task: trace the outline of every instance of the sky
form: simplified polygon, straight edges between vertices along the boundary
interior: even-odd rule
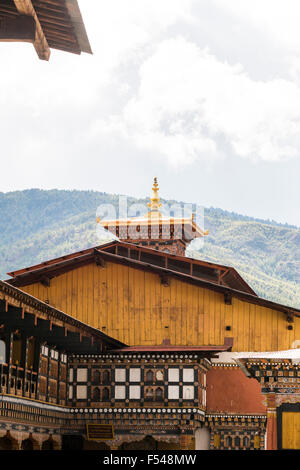
[[[0,156],[1,168],[0,191],[5,192],[31,188],[95,190],[141,197],[150,195],[153,177],[158,176],[161,197],[220,208],[246,215],[300,226],[300,30],[299,25],[300,5],[298,0],[171,0],[147,0],[78,0],[93,53],[77,55],[52,50],[49,62],[39,61],[32,44],[0,43],[0,131],[1,141]]]

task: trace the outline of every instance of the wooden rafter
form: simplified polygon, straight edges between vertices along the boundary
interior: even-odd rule
[[[0,41],[15,42],[13,41],[29,42],[33,43],[35,39],[36,25],[33,17],[26,15],[15,15],[17,16],[5,17],[0,17]]]
[[[50,56],[50,49],[42,28],[31,0],[14,0],[15,5],[19,13],[25,15],[31,16],[34,18],[36,25],[36,32],[35,37],[34,46],[38,55],[40,59],[48,61]]]

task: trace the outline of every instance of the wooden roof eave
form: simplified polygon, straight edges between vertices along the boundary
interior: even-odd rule
[[[179,271],[168,268],[163,268],[155,264],[151,264],[150,262],[138,260],[115,253],[111,253],[104,250],[100,247],[86,250],[78,256],[74,256],[70,258],[63,259],[55,263],[44,265],[39,265],[35,270],[22,270],[21,274],[16,274],[16,272],[9,273],[10,275],[14,275],[14,278],[6,280],[7,283],[17,286],[23,286],[32,284],[40,281],[42,277],[46,276],[50,279],[70,270],[74,269],[86,264],[93,263],[95,258],[95,252],[107,259],[113,261],[120,262],[124,264],[127,260],[129,264],[137,265],[142,268],[146,268],[147,270],[154,271],[163,269],[167,273],[172,273],[181,276],[186,276],[186,274]],[[204,280],[197,276],[189,275],[188,277],[199,281]],[[181,260],[187,262],[185,258]],[[157,254],[157,250],[153,250]]]
[[[131,353],[156,352],[191,352],[207,354],[226,352],[231,350],[233,346],[233,338],[229,337],[225,337],[224,345],[211,345],[199,346],[177,345],[171,345],[167,344],[157,345],[148,345],[130,346],[126,346],[119,349],[115,349],[111,351],[112,353],[116,352],[121,353]]]
[[[226,284],[226,278],[228,278],[232,277],[236,280],[237,284],[241,285],[253,295],[257,296],[257,294],[251,287],[242,277],[235,269],[236,268],[229,267],[222,277]]]
[[[92,54],[91,46],[90,45],[82,17],[78,4],[77,0],[65,0],[66,6],[71,19],[74,26],[74,29],[78,43],[82,52]]]
[[[20,26],[18,26],[18,34],[14,32],[13,24],[10,27],[11,36],[7,40],[5,35],[3,40],[27,42],[32,42],[40,59],[45,60],[49,60],[50,54],[50,49],[53,48],[76,54],[83,52],[92,54],[91,48],[89,42],[78,4],[77,0],[11,0],[11,3],[0,3],[0,17],[15,18],[30,17],[34,18],[35,30],[31,36],[29,41],[27,37],[31,31],[28,30],[27,35],[20,33]],[[23,21],[22,26],[22,32],[26,25]]]
[[[231,270],[235,271],[238,274],[234,268],[223,265],[201,260],[200,259],[187,257],[161,251],[155,249],[150,247],[139,246],[136,244],[118,240],[114,240],[104,244],[86,249],[50,260],[39,264],[6,273],[14,278],[24,273],[37,270],[44,267],[53,265],[61,261],[66,261],[91,252],[95,248],[104,251],[117,246],[124,247],[128,249],[145,252],[153,255],[184,262],[219,270],[223,271],[222,275]],[[244,281],[247,287],[250,288],[246,282]]]
[[[89,263],[92,263],[94,260],[93,252],[89,249],[88,252],[70,259],[64,260],[48,265],[41,267],[33,271],[24,272],[11,279],[5,280],[8,284],[19,287],[32,284],[39,281],[46,276],[50,280],[55,277],[63,273]]]
[[[56,269],[56,275],[63,272],[67,269],[73,269],[83,263],[90,263],[94,262],[95,252],[108,261],[119,263],[159,274],[169,275],[180,280],[194,284],[222,294],[231,296],[250,303],[263,306],[284,313],[289,317],[295,315],[300,317],[300,310],[261,298],[256,295],[212,282],[188,274],[151,264],[147,262],[137,260],[104,251],[101,247],[88,250],[86,254],[82,256],[72,258],[59,263],[44,267],[33,272],[30,272],[19,275],[13,279],[6,281],[10,285],[27,285],[38,281],[41,276],[50,271]]]

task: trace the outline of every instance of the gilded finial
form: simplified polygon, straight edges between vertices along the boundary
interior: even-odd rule
[[[160,198],[158,192],[159,188],[158,186],[157,177],[154,177],[154,181],[152,189],[152,196],[150,199],[150,203],[148,203],[148,207],[150,208],[150,212],[158,212],[158,209],[163,205],[159,202],[160,200]]]

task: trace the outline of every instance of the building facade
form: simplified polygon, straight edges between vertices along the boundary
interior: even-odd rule
[[[144,218],[98,221],[109,230],[115,231],[121,239],[9,273],[12,279],[0,282],[0,347],[1,365],[0,424],[0,448],[129,449],[254,449],[299,448],[299,389],[300,379],[297,360],[300,325],[299,310],[260,298],[233,268],[186,257],[180,252],[189,241],[206,233],[194,224],[193,219],[167,218],[161,215],[157,183],[155,179],[148,213]],[[165,236],[167,222],[170,228],[169,240]],[[141,238],[133,238],[132,233],[141,234]]]

